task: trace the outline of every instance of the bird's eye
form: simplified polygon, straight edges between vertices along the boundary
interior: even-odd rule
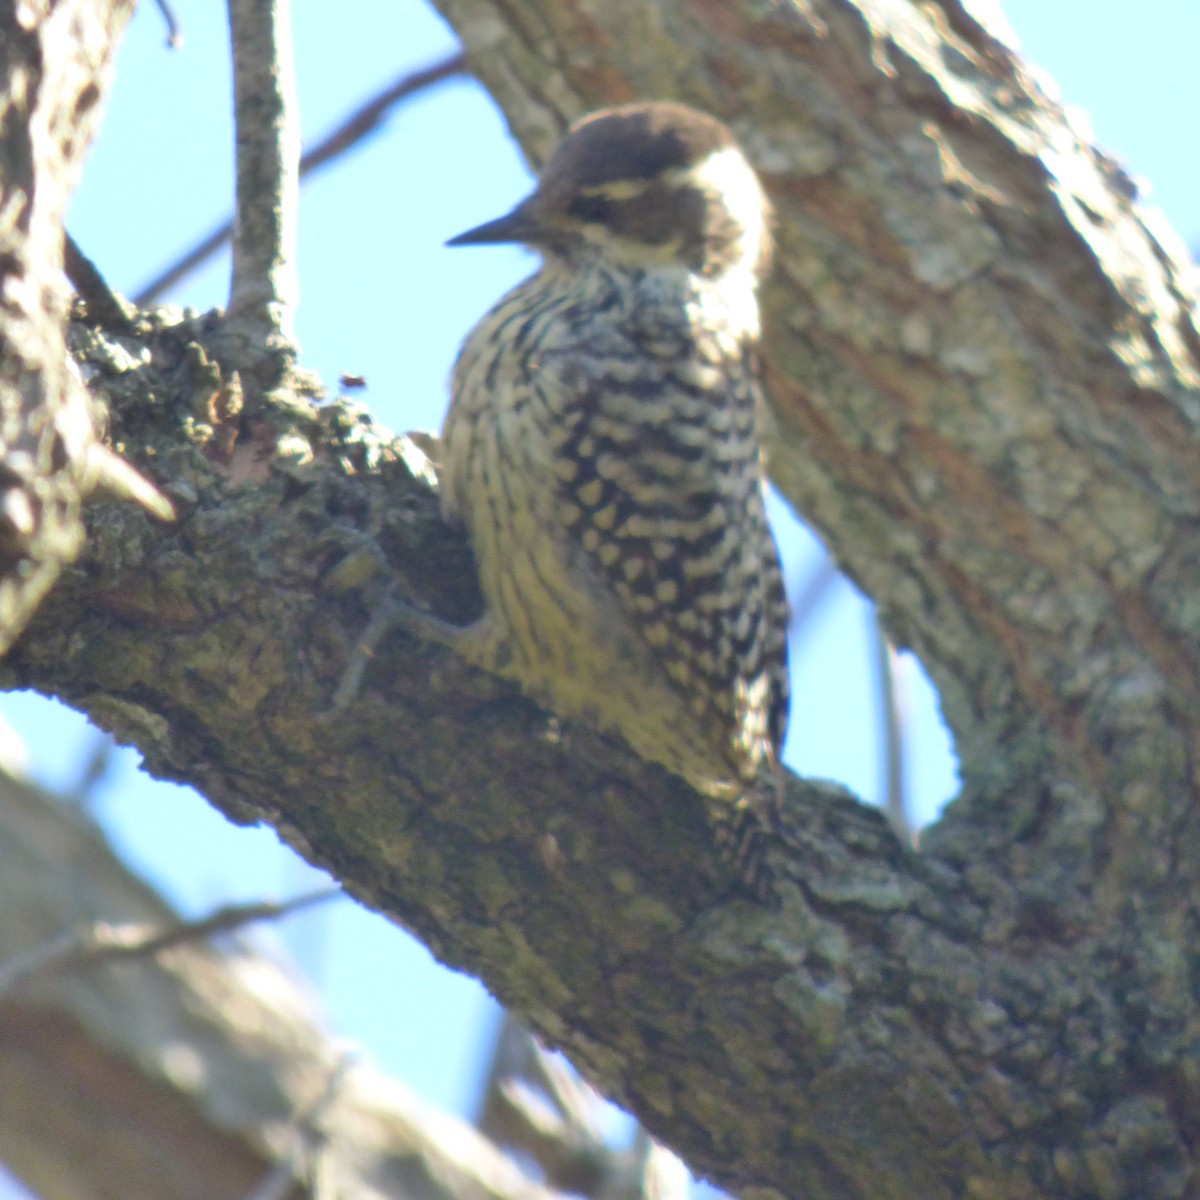
[[[570,214],[577,219],[586,224],[604,224],[609,221],[612,210],[612,202],[603,196],[583,194],[574,198],[569,207]]]

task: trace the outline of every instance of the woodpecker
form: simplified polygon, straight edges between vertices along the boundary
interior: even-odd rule
[[[444,638],[474,664],[513,680],[554,711],[620,735],[638,755],[681,776],[708,798],[723,844],[755,891],[764,889],[761,850],[752,848],[745,831],[762,815],[761,795],[776,788],[788,707],[787,608],[779,560],[764,506],[757,351],[760,329],[756,290],[770,260],[769,207],[756,175],[725,124],[678,103],[654,102],[605,109],[576,122],[544,168],[535,191],[510,212],[451,240],[450,246],[519,242],[541,254],[541,268],[497,303],[468,335],[453,371],[451,404],[443,431],[442,503],[446,516],[464,522],[478,563],[486,609],[479,621]]]

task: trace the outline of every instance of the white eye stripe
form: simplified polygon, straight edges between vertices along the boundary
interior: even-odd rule
[[[719,196],[724,206],[741,226],[743,233],[741,260],[738,265],[753,271],[758,263],[767,231],[766,226],[767,202],[756,173],[736,146],[727,146],[710,154],[692,166],[678,169],[670,173],[671,182],[695,187],[711,195]]]

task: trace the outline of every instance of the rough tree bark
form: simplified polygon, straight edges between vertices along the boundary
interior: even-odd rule
[[[134,0],[33,0],[0,6],[0,218],[0,652],[8,648],[64,564],[77,554],[82,540],[81,503],[98,485],[135,500],[169,519],[170,506],[99,439],[95,409],[64,349],[69,293],[63,274],[64,216],[110,80],[115,49]]]
[[[831,0],[737,6],[688,0],[440,0],[535,163],[579,112],[631,97],[677,96],[729,119],[762,172],[778,209],[780,263],[766,305],[775,415],[772,476],[880,607],[892,638],[915,649],[938,684],[962,763],[963,793],[914,854],[899,845],[876,814],[826,787],[791,781],[789,830],[775,857],[784,897],[776,913],[730,897],[696,796],[583,728],[559,726],[499,683],[399,634],[388,639],[345,712],[328,711],[356,638],[392,586],[459,620],[477,603],[465,546],[437,520],[430,463],[409,439],[393,440],[347,405],[234,412],[219,355],[219,321],[146,316],[125,336],[77,325],[74,343],[127,446],[141,451],[182,510],[177,529],[153,528],[133,510],[98,513],[87,558],[65,577],[3,668],[3,681],[57,693],[140,747],[154,773],[194,784],[235,820],[266,819],[363,899],[413,929],[446,961],[471,971],[699,1170],[742,1194],[843,1198],[1200,1197],[1197,754],[1200,725],[1200,341],[1184,253],[1142,209],[1121,168],[1087,146],[1002,42],[959,3]]]

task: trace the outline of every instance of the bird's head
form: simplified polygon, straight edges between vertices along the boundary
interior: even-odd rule
[[[726,126],[711,116],[679,104],[652,101],[598,111],[574,124],[544,168],[535,191],[509,213],[452,239],[450,245],[520,242],[571,264],[598,258],[633,269],[681,267],[713,279],[737,269],[761,278],[770,259],[769,206],[756,175]]]

